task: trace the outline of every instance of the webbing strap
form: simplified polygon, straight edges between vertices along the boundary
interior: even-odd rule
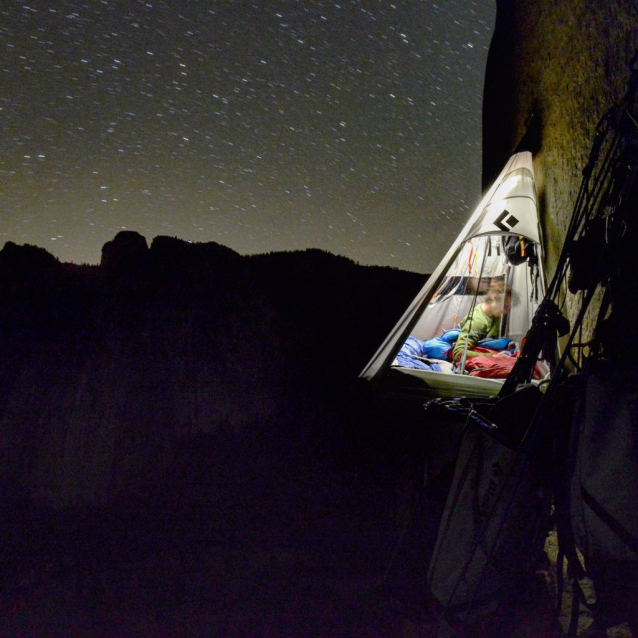
[[[575,577],[572,581],[573,585],[572,601],[570,621],[567,634],[567,638],[576,638],[577,634],[580,611],[580,607],[581,589],[578,581]]]
[[[638,554],[638,540],[598,501],[592,495],[581,482],[580,487],[581,494],[585,503],[608,528],[612,531],[629,547]]]
[[[556,578],[557,586],[555,608],[555,613],[558,614],[562,606],[562,601],[564,589],[564,577],[563,573],[565,562],[565,554],[559,544],[556,563]]]

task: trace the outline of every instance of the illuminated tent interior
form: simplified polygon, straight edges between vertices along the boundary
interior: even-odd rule
[[[465,356],[454,366],[448,357],[427,356],[423,358],[430,364],[437,363],[440,370],[407,367],[398,356],[409,337],[423,343],[433,339],[447,339],[454,336],[453,330],[481,303],[489,290],[498,287],[504,291],[503,302],[509,308],[501,317],[499,336],[519,345],[531,325],[532,319],[545,290],[545,278],[542,271],[543,253],[531,152],[524,151],[513,155],[482,200],[441,262],[361,374],[361,378],[378,383],[398,372],[419,379],[426,394],[434,397],[489,396],[497,394],[504,379],[484,378],[467,374]]]

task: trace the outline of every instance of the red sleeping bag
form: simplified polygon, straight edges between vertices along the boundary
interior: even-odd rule
[[[499,378],[503,379],[507,377],[512,369],[516,361],[516,357],[510,356],[477,356],[475,357],[468,357],[466,361],[465,368],[469,375],[484,378]]]

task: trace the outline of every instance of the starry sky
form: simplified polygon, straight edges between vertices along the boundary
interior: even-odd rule
[[[0,10],[0,246],[9,241],[40,245],[64,261],[99,264],[101,246],[122,229],[137,230],[150,241],[159,234],[195,241],[215,241],[244,254],[317,247],[365,264],[387,265],[418,272],[431,272],[480,198],[481,106],[486,57],[495,17],[493,0],[251,0],[3,0]]]

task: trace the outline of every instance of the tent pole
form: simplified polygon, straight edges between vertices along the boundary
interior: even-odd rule
[[[507,291],[513,289],[512,274],[513,269],[511,264],[508,260],[505,275],[505,286],[503,300],[504,305],[507,299]],[[500,317],[499,328],[499,338],[503,337],[506,331],[505,332],[506,325],[509,320],[509,312],[507,313],[502,313]],[[513,303],[510,291],[510,298],[509,302],[511,307]]]
[[[468,316],[471,319],[468,327],[468,338],[472,327],[473,313],[475,309],[479,291],[483,275],[486,260],[488,252],[488,244],[491,240],[490,236],[486,234],[484,245],[484,253],[481,265],[481,268],[471,307]],[[469,337],[465,342],[462,356],[459,365],[459,373],[464,375],[467,355]]]

